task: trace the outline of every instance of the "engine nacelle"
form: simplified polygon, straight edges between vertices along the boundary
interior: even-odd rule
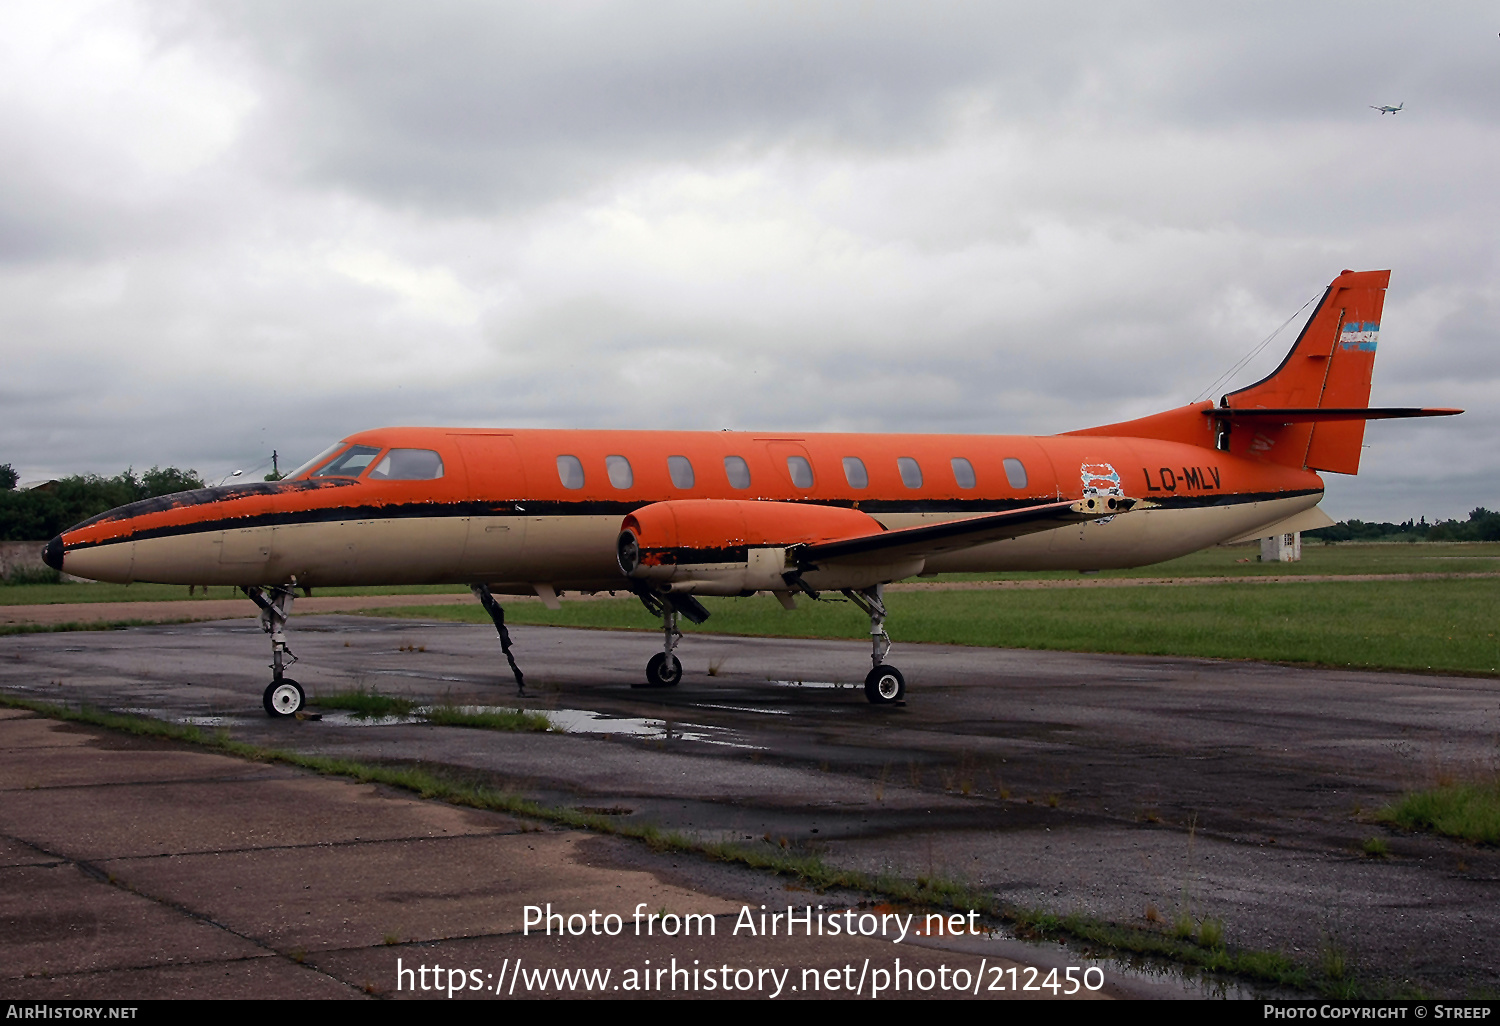
[[[882,525],[866,513],[837,507],[769,501],[721,500],[675,500],[650,504],[624,518],[616,550],[621,571],[633,579],[648,582],[663,591],[711,595],[735,595],[758,591],[786,591],[790,587],[785,575],[799,571],[795,555],[798,546],[880,533]]]

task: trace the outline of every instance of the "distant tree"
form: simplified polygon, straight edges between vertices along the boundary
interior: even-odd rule
[[[1500,541],[1500,515],[1481,506],[1471,511],[1466,522],[1454,520],[1441,522],[1433,526],[1429,534],[1430,540],[1471,541]]]
[[[0,490],[0,540],[42,540],[53,536],[73,525],[112,508],[143,499],[201,487],[205,484],[195,470],[153,467],[138,477],[132,468],[110,479],[95,475],[75,475],[59,479],[37,488],[20,491],[13,489]]]
[[[1470,512],[1467,521],[1449,520],[1428,524],[1424,517],[1396,524],[1388,523],[1369,523],[1354,519],[1304,533],[1304,538],[1321,540],[1327,543],[1357,541],[1500,541],[1500,514],[1479,506]]]
[[[1410,520],[1398,524],[1388,523],[1368,523],[1355,518],[1326,527],[1304,532],[1304,538],[1320,540],[1328,543],[1354,541],[1418,541],[1427,539],[1429,529],[1425,522],[1417,523]]]
[[[278,481],[283,479],[284,475],[275,471],[272,471],[264,476],[264,481]]]
[[[18,474],[10,464],[0,464],[0,490],[14,490],[18,482]]]
[[[143,474],[139,486],[145,493],[141,497],[151,497],[189,490],[204,488],[205,483],[195,470],[180,470],[174,467],[162,468],[154,466]]]

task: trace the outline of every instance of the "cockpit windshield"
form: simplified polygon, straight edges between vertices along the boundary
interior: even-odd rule
[[[329,477],[357,477],[362,473],[381,450],[377,447],[355,445],[324,466],[313,472],[310,476],[314,478]]]
[[[348,443],[341,441],[330,446],[292,472],[285,475],[285,479],[298,479],[307,475],[308,471],[320,465],[331,456],[343,448]]]
[[[441,479],[444,475],[444,463],[439,453],[431,450],[399,448],[384,450],[384,455],[376,462],[376,456],[382,453],[382,448],[338,442],[288,475],[288,479],[305,479],[329,477],[366,477],[371,480],[405,481]]]

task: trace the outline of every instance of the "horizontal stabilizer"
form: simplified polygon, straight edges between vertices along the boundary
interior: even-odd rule
[[[1462,414],[1463,410],[1452,408],[1275,408],[1234,408],[1216,407],[1202,410],[1205,416],[1221,419],[1270,423],[1303,423],[1337,421],[1359,421],[1448,416]]]
[[[1219,544],[1231,545],[1283,534],[1309,531],[1331,526],[1335,523],[1320,507],[1315,506],[1285,519],[1251,530]]]
[[[1062,501],[1003,512],[916,526],[801,547],[794,552],[796,560],[807,569],[831,562],[884,562],[930,556],[1103,518],[1153,506],[1144,500],[1112,496],[1095,496],[1076,501]]]

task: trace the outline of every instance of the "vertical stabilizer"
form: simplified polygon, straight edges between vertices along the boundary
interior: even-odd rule
[[[1384,298],[1390,271],[1344,272],[1331,284],[1285,359],[1271,375],[1248,387],[1226,394],[1220,404],[1233,409],[1353,409],[1367,407]],[[1282,464],[1347,474],[1358,473],[1365,420],[1237,424],[1230,439],[1231,452]]]

